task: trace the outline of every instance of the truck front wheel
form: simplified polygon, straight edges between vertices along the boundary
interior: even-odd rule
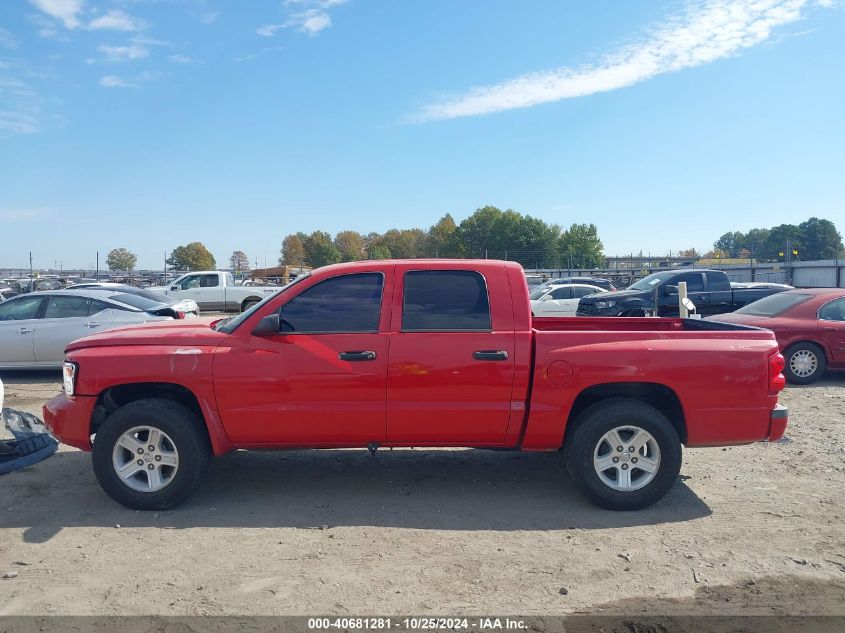
[[[564,453],[567,469],[579,491],[599,506],[614,510],[638,510],[651,505],[664,497],[676,481],[682,461],[680,440],[674,426],[661,412],[646,403],[632,399],[618,398],[600,402],[589,407],[574,421],[575,427],[565,442]]]
[[[201,429],[194,413],[177,402],[164,399],[146,399],[127,404],[108,417],[96,434],[93,449],[93,467],[99,484],[111,498],[130,509],[143,510],[162,510],[176,506],[192,494],[202,481],[210,456],[208,439]]]

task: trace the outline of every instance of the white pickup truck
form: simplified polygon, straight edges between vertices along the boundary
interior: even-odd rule
[[[218,271],[195,271],[181,276],[170,282],[160,290],[166,294],[175,298],[186,299],[193,299],[202,310],[236,312],[243,311],[279,289],[278,287],[258,286],[241,286],[236,284],[232,274],[228,272]]]

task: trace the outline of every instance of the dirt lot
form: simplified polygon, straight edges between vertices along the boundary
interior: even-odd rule
[[[282,453],[236,453],[214,461],[207,481],[192,499],[178,510],[153,514],[127,511],[104,496],[94,480],[88,454],[65,448],[44,463],[4,477],[0,507],[0,572],[18,572],[16,578],[0,580],[0,614],[526,614],[559,614],[585,611],[670,613],[845,614],[845,376],[839,374],[811,387],[787,389],[781,400],[792,410],[787,440],[779,444],[686,451],[682,479],[663,502],[642,513],[614,513],[593,508],[577,494],[563,472],[558,455],[454,450],[428,451],[337,451]],[[58,374],[5,373],[8,405],[38,413],[41,404],[59,390]]]

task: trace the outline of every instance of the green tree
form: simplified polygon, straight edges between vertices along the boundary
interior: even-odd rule
[[[828,220],[812,217],[798,226],[802,234],[802,241],[804,252],[799,254],[802,260],[819,260],[836,258],[843,250],[843,244],[842,237],[833,223]]]
[[[305,254],[304,241],[307,237],[304,233],[300,232],[295,234],[289,234],[283,239],[282,244],[279,261],[279,265],[295,266],[299,266],[305,262]]]
[[[803,235],[800,227],[792,224],[782,224],[771,229],[766,242],[763,247],[765,258],[776,261],[795,257],[787,252],[787,244],[793,250],[799,251],[798,257],[803,258]]]
[[[724,233],[714,244],[714,248],[727,254],[731,257],[737,257],[740,250],[745,247],[745,242],[746,236],[742,233],[738,231]]]
[[[113,271],[129,271],[133,270],[137,261],[137,255],[125,248],[117,248],[112,250],[108,253],[106,261],[109,269]]]
[[[368,255],[369,259],[379,260],[382,259],[390,259],[393,257],[391,251],[386,245],[377,243],[372,246],[368,251]]]
[[[341,255],[334,244],[330,234],[326,232],[317,230],[307,236],[303,241],[306,262],[311,266],[315,268],[339,262]]]
[[[202,243],[198,242],[193,242],[186,245],[175,248],[168,259],[167,264],[179,270],[213,270],[216,266],[216,262],[214,257]]]
[[[230,257],[230,268],[234,275],[236,276],[241,273],[247,272],[250,270],[249,261],[246,254],[243,251],[235,250]]]
[[[560,238],[560,250],[564,257],[572,256],[573,266],[580,268],[600,268],[604,263],[603,245],[598,236],[598,230],[596,224],[573,224],[563,234]]]
[[[386,232],[378,239],[374,241],[373,246],[380,246],[385,247],[390,251],[392,258],[407,259],[411,259],[423,256],[425,251],[426,233],[420,229],[408,229],[410,230],[391,229]]]
[[[365,252],[364,247],[365,241],[363,236],[359,232],[349,230],[337,233],[334,240],[334,244],[340,255],[340,260],[345,262],[361,260],[365,258]]]
[[[756,228],[748,231],[744,236],[742,243],[738,245],[739,249],[738,254],[743,250],[747,250],[753,258],[758,259],[765,258],[765,250],[771,230],[763,228]]]
[[[456,230],[456,234],[470,257],[483,257],[498,246],[496,233],[494,229],[497,222],[501,217],[503,212],[498,208],[491,206],[486,206],[478,209],[471,215],[460,223]]]
[[[460,257],[462,254],[461,244],[456,232],[457,226],[452,216],[447,213],[435,224],[429,228],[426,239],[425,255],[435,257]]]

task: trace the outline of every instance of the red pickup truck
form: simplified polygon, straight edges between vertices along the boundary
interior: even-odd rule
[[[719,446],[781,439],[788,415],[776,398],[784,385],[783,360],[771,331],[709,321],[662,318],[532,318],[525,275],[517,263],[486,260],[358,261],[325,267],[295,281],[238,316],[222,320],[198,319],[117,329],[74,341],[66,350],[63,393],[44,405],[44,416],[51,430],[62,442],[93,453],[93,467],[99,483],[114,500],[134,509],[163,509],[180,503],[200,485],[210,457],[236,449],[427,447],[466,447],[560,452],[578,489],[606,509],[640,509],[662,498],[675,482],[681,465],[681,447]]]

